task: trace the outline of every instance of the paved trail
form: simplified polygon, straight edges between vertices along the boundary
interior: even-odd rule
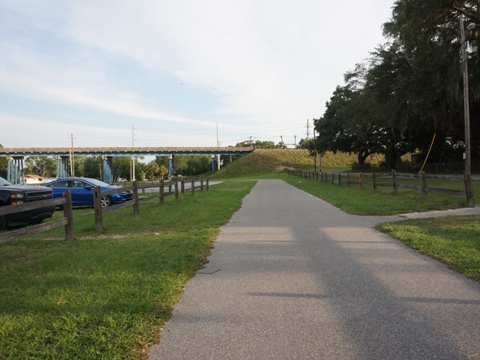
[[[480,359],[480,286],[445,268],[442,264],[418,254],[387,236],[372,229],[379,222],[401,219],[397,217],[365,217],[348,215],[327,203],[280,181],[263,179],[244,200],[242,207],[222,229],[209,263],[189,284],[170,321],[164,329],[161,343],[151,348],[150,359],[329,359],[389,359]]]

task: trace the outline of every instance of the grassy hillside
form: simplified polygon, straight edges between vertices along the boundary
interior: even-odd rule
[[[314,166],[313,159],[307,150],[260,149],[259,149],[251,153],[235,160],[231,163],[228,163],[217,173],[212,177],[219,178],[225,178],[254,175],[261,175],[281,171],[287,168],[305,169],[312,170]],[[328,152],[322,156],[322,167],[327,167],[350,166],[354,163],[356,159],[355,155],[351,155],[340,153],[335,154]],[[317,158],[317,168],[319,165],[319,161]]]

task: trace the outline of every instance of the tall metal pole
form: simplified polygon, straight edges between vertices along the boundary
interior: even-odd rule
[[[467,174],[471,174],[471,161],[470,138],[470,121],[469,98],[469,93],[468,70],[466,47],[467,47],[465,32],[464,20],[463,16],[460,19],[461,45],[462,68],[463,72],[463,85],[464,107],[465,133],[465,170]]]
[[[70,167],[70,171],[71,177],[75,177],[74,159],[74,141],[73,134],[71,134],[71,156]]]
[[[317,170],[317,158],[316,141],[315,126],[313,128],[313,138],[314,156],[314,171],[316,174]],[[313,123],[315,124],[315,122]]]
[[[133,153],[132,156],[132,177],[131,181],[135,181],[136,180],[135,167],[135,157]],[[135,135],[135,131],[134,124],[132,124],[132,153],[134,150],[134,145]]]

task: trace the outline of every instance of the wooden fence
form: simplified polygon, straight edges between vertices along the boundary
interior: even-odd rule
[[[176,199],[185,197],[186,192],[190,191],[193,197],[197,188],[201,192],[209,190],[209,178],[195,177],[193,178],[175,178],[169,181],[162,180],[155,184],[144,184],[138,185],[137,181],[130,186],[105,191],[101,191],[97,186],[94,191],[94,209],[95,227],[97,231],[103,230],[103,215],[132,205],[134,216],[138,215],[140,210],[139,203],[156,198],[159,198],[159,205],[165,205],[165,196],[175,195]],[[4,206],[0,207],[0,216],[44,207],[61,205],[63,209],[63,218],[44,222],[40,224],[13,230],[0,234],[0,243],[2,243],[23,236],[44,231],[61,226],[65,226],[65,236],[66,240],[74,240],[74,232],[73,209],[70,191],[67,191],[62,198],[58,198],[38,201],[12,206]],[[125,191],[132,191],[132,200],[105,208],[101,207],[101,197]],[[140,197],[138,192],[146,193],[146,189],[150,189],[158,187],[158,194]],[[191,183],[190,189],[184,188],[187,182]],[[196,187],[195,183],[200,183]]]
[[[44,231],[61,226],[65,226],[65,236],[66,240],[74,240],[73,209],[70,191],[68,189],[62,198],[43,200],[11,206],[4,206],[0,207],[0,216],[30,210],[38,209],[38,208],[61,205],[63,208],[63,218],[55,220],[46,221],[39,224],[26,227],[0,234],[0,243],[2,243],[23,236]]]
[[[460,196],[465,196],[467,202],[467,206],[471,207],[475,206],[474,202],[471,176],[465,172],[463,176],[447,175],[429,175],[424,172],[419,174],[399,173],[395,171],[386,174],[372,173],[338,173],[316,172],[306,172],[298,170],[290,170],[290,174],[313,180],[340,185],[345,184],[346,186],[357,185],[361,187],[366,186],[371,186],[375,190],[379,187],[392,187],[393,191],[397,192],[399,188],[407,188],[421,191],[423,198],[430,192],[435,192]],[[435,187],[430,187],[426,184],[428,179],[440,179],[456,181],[462,181],[464,185],[464,190],[457,190]],[[398,181],[403,178],[418,179],[420,185],[404,184]]]
[[[163,179],[154,185],[153,183],[149,184],[144,184],[138,185],[138,182],[133,182],[133,185],[117,189],[102,191],[98,188],[95,189],[94,194],[94,203],[95,227],[97,231],[101,231],[104,229],[103,224],[103,215],[112,211],[118,210],[129,206],[133,206],[133,212],[134,216],[138,216],[140,210],[139,207],[139,203],[141,202],[158,198],[160,205],[164,205],[166,196],[175,195],[175,199],[184,198],[186,192],[185,183],[191,183],[191,186],[189,190],[193,196],[195,193],[195,184],[197,181],[200,185],[196,187],[202,192],[204,191],[204,187],[208,192],[209,186],[209,179],[201,177],[194,177],[190,178],[175,178],[166,182]],[[111,206],[106,208],[102,208],[101,203],[102,197],[115,193],[123,192],[126,191],[132,191],[132,200],[116,205]],[[146,193],[146,189],[151,189],[154,188],[158,188],[158,194],[139,197],[139,190],[144,194]],[[168,191],[164,190],[168,187]]]

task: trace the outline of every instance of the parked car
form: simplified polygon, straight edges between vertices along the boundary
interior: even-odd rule
[[[94,198],[93,194],[95,188],[100,187],[101,191],[122,188],[119,186],[112,185],[92,178],[65,178],[61,179],[57,179],[43,185],[52,189],[54,198],[62,197],[67,190],[70,190],[72,199],[72,206],[93,206],[94,202]],[[120,192],[101,197],[101,206],[105,208],[111,205],[125,202],[132,199],[132,193],[129,191]]]
[[[50,188],[41,186],[14,185],[0,176],[0,206],[14,206],[19,204],[41,200],[53,199],[53,193]],[[0,230],[14,227],[40,223],[45,219],[49,218],[54,214],[55,206],[51,206],[0,216]]]

